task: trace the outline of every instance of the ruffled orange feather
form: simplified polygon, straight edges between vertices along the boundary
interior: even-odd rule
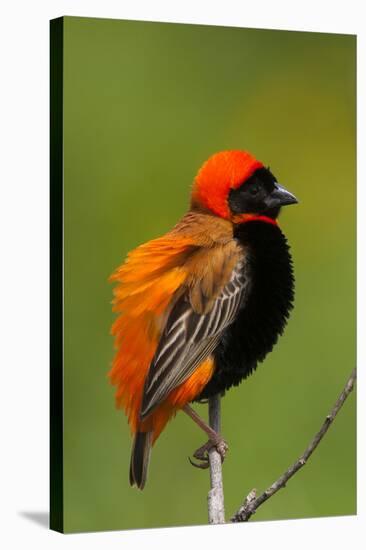
[[[112,327],[112,333],[115,337],[116,352],[109,375],[112,383],[117,386],[116,397],[116,405],[125,409],[132,432],[153,431],[153,441],[158,437],[167,422],[176,411],[195,398],[202,390],[212,376],[214,366],[211,358],[206,359],[195,371],[191,377],[171,392],[166,399],[151,414],[147,419],[141,422],[139,416],[145,379],[151,362],[155,353],[165,322],[175,298],[184,286],[189,275],[185,263],[195,246],[191,238],[183,236],[176,238],[165,236],[142,245],[129,253],[126,262],[114,272],[110,280],[117,283],[114,292],[113,308],[119,315]]]

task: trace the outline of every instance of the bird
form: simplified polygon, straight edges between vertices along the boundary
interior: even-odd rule
[[[187,413],[208,435],[208,441],[193,454],[200,462],[192,464],[204,467],[210,447],[216,447],[223,460],[228,447],[226,441],[207,424],[191,406],[191,402],[203,402],[216,394],[223,395],[250,375],[271,351],[283,332],[294,304],[294,269],[288,241],[279,226],[278,219],[282,207],[298,203],[297,198],[277,181],[270,169],[245,149],[218,151],[204,162],[193,181],[189,209],[170,231],[136,247],[109,278],[113,285],[113,310],[116,314],[111,330],[114,340],[115,352],[108,376],[115,388],[115,405],[125,411],[133,437],[129,475],[130,484],[142,490],[145,486],[152,447],[170,419],[180,411]]]

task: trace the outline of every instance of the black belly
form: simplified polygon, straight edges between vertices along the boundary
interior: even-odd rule
[[[236,386],[244,379],[255,370],[257,366],[273,348],[279,337],[283,332],[293,305],[294,293],[294,280],[291,256],[286,239],[278,226],[260,221],[252,221],[237,227],[235,237],[245,247],[248,265],[244,266],[251,280],[251,284],[249,294],[235,321],[227,328],[214,352],[215,371],[210,381],[196,400],[204,399],[219,393],[223,393],[232,386]]]

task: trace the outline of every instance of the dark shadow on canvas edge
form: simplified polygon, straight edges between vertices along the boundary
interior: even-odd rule
[[[21,511],[17,514],[24,518],[29,520],[41,526],[41,527],[49,529],[49,513],[45,511]]]

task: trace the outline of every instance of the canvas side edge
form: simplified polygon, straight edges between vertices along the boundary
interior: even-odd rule
[[[63,277],[63,130],[63,73],[64,21],[62,17],[50,21],[50,529],[64,533],[63,447]]]

